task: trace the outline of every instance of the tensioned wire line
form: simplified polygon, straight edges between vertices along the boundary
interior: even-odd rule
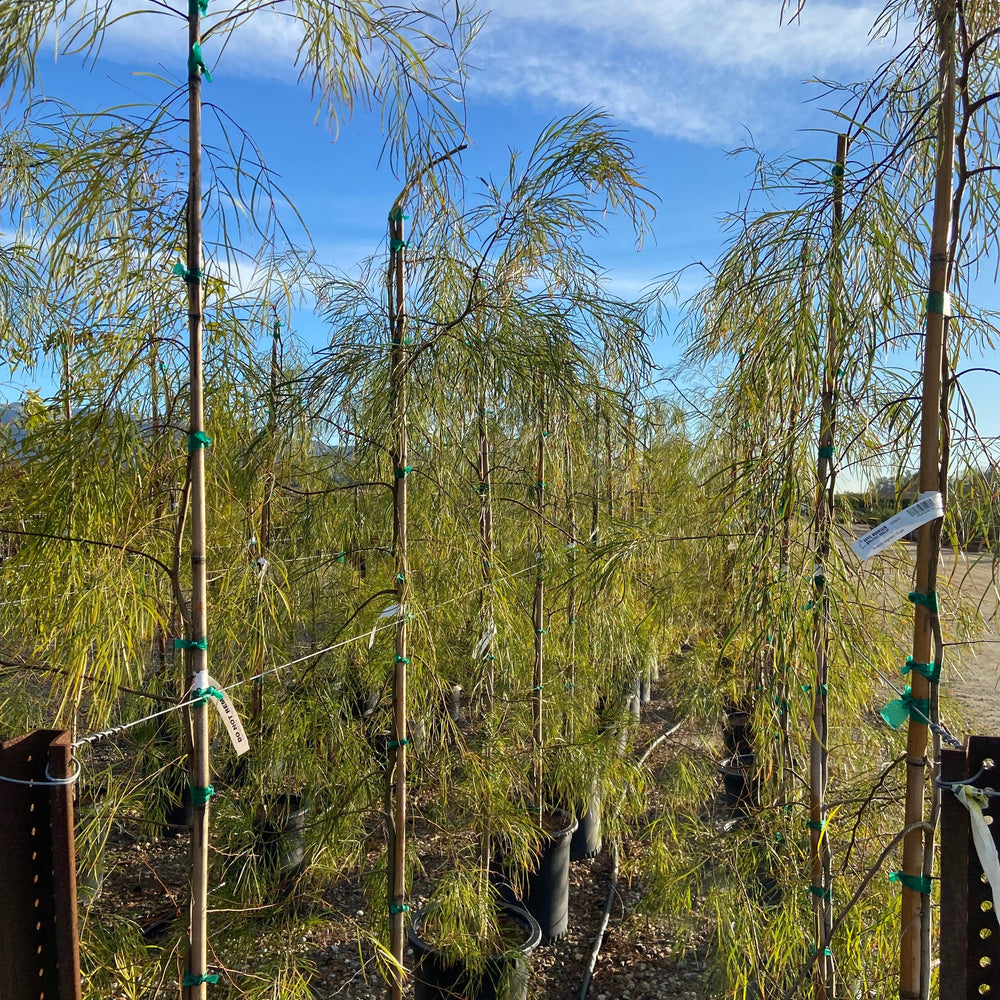
[[[225,690],[229,691],[248,683],[260,680],[265,677],[337,649],[342,648],[371,636],[376,632],[396,626],[396,620],[390,620],[363,633],[270,668],[261,672],[226,685]],[[201,694],[178,703],[168,708],[102,731],[93,733],[72,743],[70,748],[75,749],[87,744],[91,744],[118,734],[141,724],[173,713],[190,706],[203,703],[204,698]],[[486,587],[507,581],[536,570],[536,566],[532,565],[466,592],[423,610],[421,614],[428,614],[454,602],[477,593]]]

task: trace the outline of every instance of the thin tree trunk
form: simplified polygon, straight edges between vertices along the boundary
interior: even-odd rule
[[[268,447],[271,451],[271,467],[264,476],[263,493],[256,560],[259,571],[263,573],[271,557],[272,527],[272,506],[276,479],[275,470],[276,456],[274,452],[277,427],[277,388],[280,369],[279,358],[281,324],[275,311],[270,358],[267,437]],[[264,699],[264,683],[262,677],[257,677],[252,686],[251,717],[252,731],[259,732],[263,715]],[[251,674],[256,675],[263,673],[265,645],[262,641],[258,646],[259,658],[250,664]],[[258,619],[263,623],[260,606],[264,595],[258,591]]]
[[[940,408],[941,378],[949,294],[955,143],[955,30],[956,0],[937,0],[935,6],[939,60],[939,101],[936,149],[937,157],[929,263],[930,272],[926,314],[920,449],[920,492],[938,491],[940,483]],[[923,967],[927,951],[922,942],[930,932],[929,915],[919,881],[924,873],[925,832],[914,825],[923,821],[926,774],[927,725],[925,719],[912,714],[908,725],[905,826],[912,829],[903,840],[900,987],[900,1000],[926,1000],[925,989],[930,980]],[[915,663],[932,663],[933,620],[936,615],[936,564],[935,539],[939,524],[931,521],[918,529],[915,575],[915,601],[912,658]],[[930,685],[927,678],[914,669],[911,675],[912,697],[918,701],[929,699]]]
[[[401,1000],[403,992],[404,914],[408,908],[406,902],[405,842],[407,761],[406,688],[408,655],[407,648],[407,609],[409,601],[409,575],[407,545],[407,365],[404,252],[404,215],[400,200],[390,214],[390,248],[389,299],[391,336],[390,387],[394,441],[392,450],[393,468],[393,516],[395,545],[396,595],[395,659],[393,696],[393,737],[391,745],[391,763],[393,794],[389,903],[390,917],[390,951],[398,966],[391,977],[390,994],[392,1000]]]
[[[205,458],[202,285],[201,71],[192,54],[200,51],[200,21],[198,4],[192,2],[189,20],[189,80],[189,178],[187,208],[187,240],[186,275],[189,327],[190,401],[188,474],[191,482],[191,600],[187,624],[188,664],[193,688],[208,688]],[[207,790],[210,786],[208,705],[204,702],[192,707],[192,750],[190,781],[195,791],[191,843],[191,902],[188,964],[190,1000],[206,1000],[208,852],[209,809]]]
[[[810,850],[815,942],[830,941],[833,925],[830,842],[827,829],[826,792],[828,777],[828,655],[832,621],[825,572],[831,549],[835,472],[833,463],[837,421],[838,380],[843,348],[842,307],[843,281],[841,247],[843,223],[844,174],[849,138],[841,133],[838,137],[836,161],[832,172],[833,188],[833,212],[829,298],[817,465],[816,536],[813,577],[813,600],[814,610],[812,631],[815,671],[810,759]],[[813,979],[815,1000],[825,1000],[834,993],[834,970],[832,958],[823,949],[814,966]]]
[[[477,488],[480,501],[479,515],[482,581],[483,585],[481,604],[481,652],[483,676],[483,706],[487,716],[493,711],[495,687],[495,663],[494,642],[495,622],[493,580],[494,537],[493,532],[493,511],[491,489],[491,457],[486,408],[487,399],[485,386],[481,385],[477,400],[478,406],[477,430],[478,436],[478,468],[479,482]]]

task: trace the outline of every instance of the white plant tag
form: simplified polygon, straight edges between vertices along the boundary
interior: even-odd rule
[[[943,498],[938,491],[921,493],[917,501],[856,540],[851,546],[852,550],[862,561],[878,553],[919,526],[944,516]]]
[[[246,732],[236,711],[225,692],[213,682],[213,684],[222,694],[221,698],[212,698],[236,752],[238,756],[250,750],[249,744]]]

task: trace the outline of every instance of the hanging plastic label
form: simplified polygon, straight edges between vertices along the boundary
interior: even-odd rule
[[[852,550],[862,561],[878,553],[913,530],[930,521],[944,516],[944,509],[942,497],[938,491],[922,493],[914,503],[856,540],[851,546]]]
[[[223,689],[219,688],[213,681],[213,685],[222,693],[222,698],[212,698],[236,752],[238,756],[250,750],[247,736],[237,712]]]

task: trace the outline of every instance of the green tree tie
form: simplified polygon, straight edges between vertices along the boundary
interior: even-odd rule
[[[200,44],[196,42],[192,46],[188,61],[188,67],[189,75],[194,76],[200,73],[208,83],[212,83],[212,76],[205,63]]]
[[[180,638],[173,640],[173,648],[176,650],[198,649],[207,650],[208,641],[207,637],[196,640],[188,640]]]
[[[212,444],[212,440],[204,431],[199,431],[188,434],[188,453],[192,454],[199,450],[203,449],[210,448]]]
[[[204,787],[189,785],[191,797],[192,805],[197,806],[205,806],[215,794],[215,790],[213,785],[209,785]]]
[[[219,980],[219,974],[210,974],[208,973],[197,975],[185,971],[182,985],[186,987],[204,984],[217,984]]]
[[[889,882],[899,882],[905,887],[920,894],[930,896],[932,887],[931,880],[929,877],[911,875],[901,871],[896,871],[889,875]]]
[[[897,730],[909,719],[926,725],[929,721],[929,698],[914,698],[908,685],[901,697],[889,702],[880,712],[881,717],[892,729]]]
[[[933,663],[920,663],[913,661],[912,657],[908,656],[905,664],[900,671],[904,676],[912,670],[914,672],[924,677],[931,683],[936,684],[940,682],[941,665]]]
[[[927,594],[914,591],[907,594],[907,599],[915,605],[925,607],[933,614],[938,614],[938,596],[936,592],[932,591]]]

